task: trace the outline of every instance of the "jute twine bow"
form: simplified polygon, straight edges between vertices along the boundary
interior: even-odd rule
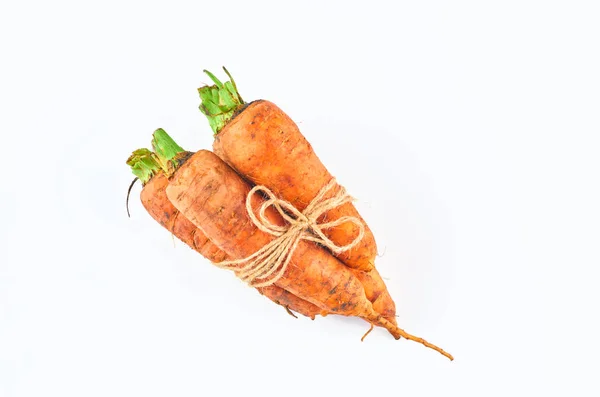
[[[326,247],[334,253],[338,254],[354,248],[362,239],[365,233],[364,226],[359,218],[350,216],[344,216],[330,222],[317,223],[318,218],[324,213],[345,203],[353,201],[344,188],[337,185],[334,177],[317,195],[305,209],[302,213],[290,203],[275,196],[273,192],[266,187],[261,185],[255,186],[248,194],[246,200],[246,209],[254,225],[262,231],[277,237],[251,255],[243,259],[224,261],[215,264],[219,267],[234,270],[237,276],[245,282],[254,287],[262,287],[272,285],[282,277],[286,270],[296,248],[301,240],[313,241]],[[322,231],[347,222],[355,223],[359,230],[358,235],[348,244],[340,246],[334,244]],[[275,208],[288,224],[282,226],[274,224],[266,217],[266,211],[271,206]],[[263,193],[268,198],[259,208],[257,217],[251,205],[252,195]],[[337,186],[337,192],[330,198],[323,198]]]

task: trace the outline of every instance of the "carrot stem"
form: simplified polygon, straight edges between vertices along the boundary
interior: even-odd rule
[[[214,75],[205,69],[204,71],[215,84],[211,86],[204,86],[198,89],[201,100],[199,108],[202,113],[206,116],[215,135],[227,124],[238,110],[243,107],[245,103],[238,91],[235,82],[227,69],[222,67],[230,80],[223,83]]]
[[[146,148],[137,149],[131,155],[126,162],[131,168],[132,172],[144,185],[157,173],[161,171],[170,176],[178,166],[182,155],[187,153],[162,129],[157,129],[153,134],[152,142],[153,152]]]
[[[155,155],[149,150],[145,148],[135,150],[127,160],[126,162],[131,168],[133,174],[144,184],[148,182],[156,172],[160,171],[161,167]]]
[[[184,161],[189,157],[190,153],[181,148],[163,129],[158,129],[153,133],[152,144],[153,149],[158,162],[166,176],[170,177],[182,163]]]
[[[164,129],[160,128],[153,133],[152,138],[152,146],[155,153],[158,159],[159,163],[165,172],[168,170],[168,162],[173,160],[176,156],[178,154],[184,151],[166,132]]]

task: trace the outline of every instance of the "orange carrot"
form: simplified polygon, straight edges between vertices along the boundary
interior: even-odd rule
[[[145,149],[139,149],[127,161],[144,186],[140,195],[143,206],[151,216],[155,220],[180,240],[212,262],[220,262],[228,259],[227,254],[216,246],[208,237],[176,209],[167,198],[166,191],[168,180],[159,166],[151,152]],[[272,286],[261,288],[257,288],[258,292],[265,296],[277,304],[283,306],[287,311],[291,310],[313,319],[320,314],[327,316],[327,312],[312,304],[277,286]],[[192,155],[184,152],[182,157]]]
[[[189,158],[174,172],[166,189],[167,197],[182,214],[201,230],[233,259],[240,259],[248,257],[273,241],[274,236],[257,228],[250,218],[246,206],[246,199],[250,191],[250,186],[233,170],[214,154],[208,151],[201,150]],[[290,264],[275,284],[331,313],[360,317],[374,325],[385,328],[397,339],[402,337],[419,342],[452,359],[451,355],[420,338],[410,335],[374,311],[371,302],[366,298],[364,289],[361,283],[347,267],[323,248],[311,242],[300,240],[292,254]],[[271,223],[278,225],[285,225],[285,221],[271,206],[264,213]],[[253,194],[250,201],[253,211],[263,204],[264,199]]]
[[[288,201],[301,211],[310,203],[322,188],[331,180],[332,176],[317,156],[309,143],[300,132],[297,126],[287,115],[271,102],[261,100],[252,103],[233,119],[216,135],[213,147],[215,153],[240,173],[257,185],[264,185],[271,189],[277,196]],[[337,256],[350,267],[366,271],[373,269],[377,250],[374,236],[352,203],[347,203],[325,213],[322,218],[331,221],[347,216],[359,218],[365,226],[365,234],[359,245]],[[325,234],[335,243],[341,246],[350,243],[358,234],[358,227],[349,221],[338,226],[326,230]]]
[[[258,185],[264,185],[270,189],[279,197],[289,202],[301,211],[308,205],[323,187],[328,184],[332,176],[316,155],[312,147],[299,130],[298,126],[280,109],[273,103],[261,100],[246,104],[239,95],[233,79],[223,84],[211,73],[207,72],[216,85],[199,88],[202,103],[199,108],[206,115],[215,135],[213,146],[214,152],[243,176]],[[337,255],[340,260],[350,267],[356,270],[355,274],[365,286],[367,297],[373,304],[376,311],[384,315],[389,320],[395,323],[395,304],[374,264],[377,248],[373,234],[352,204],[346,203],[325,213],[318,221],[331,221],[348,216],[360,219],[365,227],[364,237],[356,247]],[[323,231],[338,246],[349,244],[357,235],[359,230],[354,223],[348,222]]]

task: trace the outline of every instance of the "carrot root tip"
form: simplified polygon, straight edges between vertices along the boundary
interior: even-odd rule
[[[284,306],[284,307],[288,314],[296,319],[298,318],[289,308],[288,306]]]
[[[369,330],[362,336],[361,341],[361,342],[365,342],[364,341],[368,334],[369,335],[374,328],[374,324],[372,323],[371,322]]]

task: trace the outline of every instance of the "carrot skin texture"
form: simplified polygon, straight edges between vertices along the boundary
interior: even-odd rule
[[[251,187],[232,169],[213,153],[204,150],[198,152],[191,157],[175,172],[166,189],[168,198],[181,213],[198,227],[233,259],[241,259],[247,257],[257,251],[275,237],[256,228],[248,215],[246,207],[246,199]],[[285,272],[275,285],[292,293],[296,296],[312,303],[331,313],[360,317],[372,324],[387,329],[395,339],[404,338],[415,341],[437,351],[453,361],[453,357],[442,349],[420,338],[407,333],[375,311],[371,303],[366,297],[364,287],[351,270],[322,247],[312,242],[300,241]],[[283,225],[284,221],[279,214],[270,206],[265,214],[272,223]],[[265,200],[255,194],[250,202],[255,211]]]
[[[294,121],[274,104],[268,101],[260,100],[251,103],[225,126],[216,136],[213,145],[214,152],[242,175],[258,185],[265,185],[279,197],[288,201],[301,211],[305,208],[325,185],[330,182],[332,176],[317,156],[309,142],[303,136]],[[347,203],[325,213],[323,217],[330,221],[345,216],[352,216],[361,220],[365,226],[365,235],[359,244],[351,250],[338,255],[339,259],[350,267],[367,271],[373,269],[377,250],[376,243],[373,235],[353,204]],[[358,234],[358,228],[353,223],[348,222],[323,232],[339,246],[349,244]]]
[[[214,154],[208,151],[199,151],[180,167],[173,176],[167,188],[167,196],[176,208],[198,227],[233,259],[240,259],[249,256],[274,239],[274,237],[258,229],[252,222],[248,216],[245,203],[250,187],[238,174]],[[363,286],[347,267],[323,248],[311,242],[301,241],[294,252],[291,262],[283,276],[276,285],[332,313],[352,316],[356,315],[364,317],[377,316],[370,303],[366,298]],[[273,223],[284,225],[283,219],[270,207],[266,214]],[[262,205],[263,199],[254,194],[251,202],[254,209]]]
[[[389,293],[385,284],[376,268],[367,272],[355,269],[350,269],[353,273],[360,281],[364,288],[367,299],[372,303],[374,310],[395,325],[397,324],[395,314],[396,316],[396,309],[395,304]]]
[[[228,259],[227,254],[213,243],[206,235],[176,209],[168,199],[166,192],[168,180],[164,174],[158,173],[143,188],[141,194],[141,200],[144,207],[151,216],[166,229],[172,232],[177,238],[212,262],[220,262]],[[328,314],[320,308],[308,302],[277,286],[257,288],[258,292],[265,296],[274,302],[312,319],[318,314]]]
[[[273,103],[260,100],[250,104],[218,133],[213,144],[214,152],[242,175],[256,184],[265,185],[278,196],[288,201],[300,210],[304,209],[307,205],[329,181],[332,177],[315,153],[310,144],[303,136],[294,122],[280,109]],[[348,203],[325,213],[328,222],[345,215],[359,218],[365,226],[365,234],[358,246],[337,256],[340,260],[350,267],[356,269],[355,275],[359,278],[365,287],[368,299],[373,303],[376,311],[395,323],[395,304],[378,272],[373,266],[377,250],[374,236],[352,203]],[[349,222],[334,228],[325,230],[325,234],[337,244],[342,245],[349,243],[358,233],[356,226]]]

